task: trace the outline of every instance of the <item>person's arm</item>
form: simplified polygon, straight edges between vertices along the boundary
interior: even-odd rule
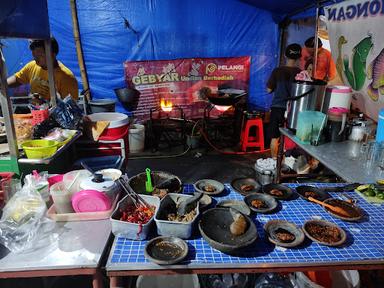
[[[7,84],[9,88],[14,88],[19,86],[23,84],[18,82],[16,77],[14,76],[16,75],[13,75],[7,78]]]
[[[20,86],[20,85],[29,83],[30,77],[30,68],[31,62],[27,64],[24,67],[13,75],[7,78],[7,81],[8,87],[13,88]]]

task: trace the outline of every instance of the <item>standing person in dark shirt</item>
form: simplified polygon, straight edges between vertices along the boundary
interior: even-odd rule
[[[287,100],[290,96],[291,85],[296,75],[302,71],[298,68],[297,63],[301,56],[301,46],[297,43],[288,45],[285,51],[285,55],[287,60],[285,65],[274,69],[271,74],[267,83],[267,89],[268,93],[273,92],[273,98],[271,106],[270,122],[268,131],[268,135],[272,141],[270,146],[272,159],[277,157],[278,142],[280,135],[279,129],[284,123],[284,116],[287,104]]]

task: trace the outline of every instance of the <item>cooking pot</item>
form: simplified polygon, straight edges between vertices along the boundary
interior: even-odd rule
[[[292,83],[291,94],[289,99],[289,104],[287,120],[287,127],[290,129],[297,130],[298,118],[299,112],[304,111],[312,110],[317,111],[321,111],[323,103],[326,84],[326,82],[320,80],[316,80],[312,82],[306,81],[295,81]]]
[[[136,109],[138,104],[140,93],[141,92],[137,90],[132,88],[122,87],[124,88],[118,88],[114,89],[114,92],[124,108],[130,111],[132,111]]]

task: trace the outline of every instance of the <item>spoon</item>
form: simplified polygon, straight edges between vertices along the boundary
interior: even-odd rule
[[[181,216],[182,216],[188,213],[196,207],[196,204],[200,199],[203,195],[203,193],[195,192],[193,197],[189,197],[185,200],[180,203],[178,208],[177,209],[177,214]]]
[[[151,175],[151,170],[148,168],[146,168],[146,179],[147,179],[145,183],[146,191],[147,193],[151,193],[153,190]]]
[[[308,200],[321,205],[328,208],[329,209],[335,213],[336,213],[342,216],[349,218],[351,217],[349,213],[344,209],[340,207],[336,207],[318,200],[312,197],[308,197]]]
[[[99,183],[104,182],[103,175],[101,173],[97,173],[84,162],[81,162],[82,167],[89,171],[93,176],[93,177],[92,181],[96,183]]]

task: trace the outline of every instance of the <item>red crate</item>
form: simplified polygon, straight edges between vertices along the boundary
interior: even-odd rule
[[[35,125],[40,123],[49,118],[49,113],[48,109],[44,109],[46,110],[32,110],[32,124]]]

